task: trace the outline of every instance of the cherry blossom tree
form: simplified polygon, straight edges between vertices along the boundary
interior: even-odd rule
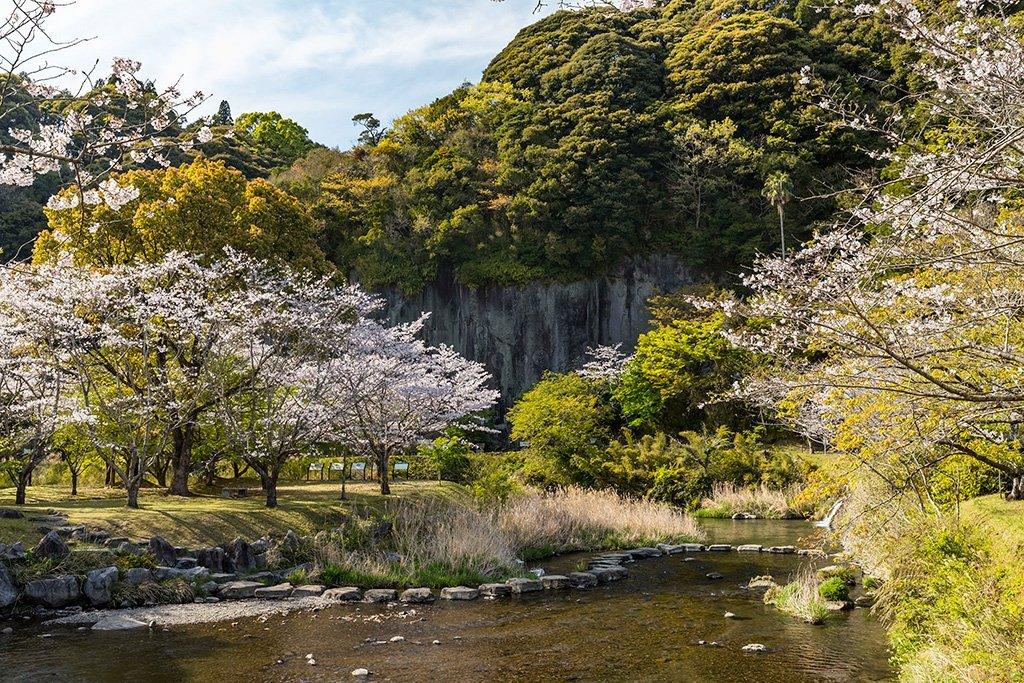
[[[486,387],[491,378],[482,364],[466,359],[448,346],[430,347],[417,337],[426,319],[425,315],[416,322],[389,327],[369,318],[352,330],[349,346],[341,358],[336,377],[341,398],[339,426],[344,441],[356,450],[374,458],[379,474],[382,494],[389,495],[389,464],[391,456],[413,447],[423,438],[453,426],[481,429],[477,415],[493,406],[499,397],[498,391]]]
[[[807,69],[801,79],[824,107],[840,113],[851,127],[872,131],[890,144],[880,159],[888,163],[885,179],[863,183],[848,216],[819,231],[808,245],[785,258],[762,257],[745,283],[754,293],[746,302],[731,302],[729,309],[758,322],[733,339],[774,359],[765,374],[786,385],[780,400],[794,406],[817,403],[815,429],[834,434],[838,446],[877,465],[898,457],[902,481],[910,481],[951,454],[962,454],[1008,475],[1011,497],[1024,498],[1024,289],[1024,175],[1024,50],[1010,3],[960,2],[949,14],[923,15],[910,0],[887,0],[858,8],[860,12],[881,12],[921,54],[914,68],[923,88],[907,94],[899,109],[884,118],[863,109]]]

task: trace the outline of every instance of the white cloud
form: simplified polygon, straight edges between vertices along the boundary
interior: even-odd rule
[[[486,0],[188,0],[82,0],[58,12],[52,20],[56,33],[64,38],[96,35],[95,39],[73,50],[70,56],[77,65],[88,66],[98,57],[103,70],[115,55],[141,60],[144,75],[162,84],[181,79],[184,91],[201,90],[212,95],[211,109],[222,99],[229,99],[235,112],[274,109],[301,119],[316,139],[332,144],[348,144],[354,135],[349,119],[355,113],[372,110],[388,118],[446,93],[465,79],[477,80],[484,65],[524,26],[535,20],[532,0],[507,0],[501,4]]]

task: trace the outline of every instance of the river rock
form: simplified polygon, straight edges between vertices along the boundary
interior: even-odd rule
[[[189,557],[179,557],[175,563],[174,567],[178,569],[196,569],[199,565],[197,559],[193,557]],[[204,566],[203,569],[209,569]]]
[[[352,671],[351,674],[354,677],[360,678],[364,678],[368,677],[370,673],[368,669],[364,668],[357,668]]]
[[[768,548],[766,552],[778,554],[793,554],[796,550],[795,546],[774,546]]]
[[[182,569],[175,567],[156,567],[153,571],[154,578],[158,581],[164,581],[178,579],[191,583],[197,582],[202,583],[210,579],[210,573],[208,569],[204,567],[196,567],[189,569]]]
[[[612,552],[610,553],[603,553],[594,557],[592,561],[603,561],[616,564],[621,564],[633,562],[635,560],[629,552]]]
[[[0,562],[0,609],[8,607],[16,602],[19,596],[19,593],[15,586],[13,581],[4,565]]]
[[[481,594],[487,597],[504,597],[510,595],[512,590],[508,584],[504,583],[487,583],[479,586],[479,590]]]
[[[154,556],[156,562],[162,565],[173,566],[177,560],[177,554],[173,545],[160,536],[154,536],[149,539],[148,548],[149,553]]]
[[[567,589],[572,587],[569,577],[564,575],[546,575],[540,578],[543,587],[547,590],[560,590]]]
[[[614,567],[594,568],[587,571],[596,576],[598,582],[602,584],[627,578],[629,576],[629,572],[625,567],[618,566]]]
[[[628,552],[633,559],[643,559],[663,556],[662,555],[662,551],[657,548],[649,547],[630,549]]]
[[[136,586],[153,581],[153,574],[149,569],[141,567],[134,567],[126,570],[124,574],[124,582],[129,585]]]
[[[366,591],[365,592],[363,598],[365,602],[383,604],[398,601],[398,594],[396,590],[392,589],[371,589]]]
[[[521,594],[531,592],[541,591],[545,588],[540,580],[523,578],[511,578],[507,583],[513,594]]]
[[[708,546],[707,550],[715,552],[729,552],[733,550],[733,546],[728,544],[713,544]]]
[[[736,619],[737,615],[734,613],[728,611],[724,613],[724,618],[729,619]]]
[[[71,605],[77,602],[81,594],[77,578],[73,576],[58,576],[50,578],[36,580],[28,583],[25,588],[26,595],[34,601],[48,607],[59,608]]]
[[[232,569],[237,572],[245,571],[254,568],[256,565],[255,555],[249,543],[239,536],[229,544],[227,553]]]
[[[214,596],[219,593],[221,586],[222,585],[214,581],[207,581],[199,587],[203,593],[209,596]]]
[[[754,514],[746,512],[737,512],[732,515],[732,519],[737,520],[756,520],[757,516]]]
[[[66,542],[60,536],[57,532],[50,530],[38,543],[33,552],[35,557],[47,558],[57,560],[63,559],[70,554],[70,550]]]
[[[233,581],[221,585],[219,596],[225,599],[238,599],[251,598],[255,596],[255,592],[258,588],[262,588],[263,584],[252,581]]]
[[[598,582],[597,576],[590,572],[573,572],[568,575],[571,587],[579,589],[589,589],[597,586]]]
[[[399,599],[401,602],[411,604],[422,604],[434,602],[435,597],[429,588],[411,588],[402,592]]]
[[[197,549],[195,553],[197,565],[205,567],[212,572],[218,573],[222,573],[224,569],[224,563],[226,555],[224,549],[219,547],[209,547]]]
[[[440,595],[441,599],[456,600],[476,600],[480,595],[480,590],[463,586],[457,586],[455,587],[447,587],[442,589]]]
[[[282,599],[290,597],[293,592],[293,586],[289,583],[283,583],[274,586],[262,587],[255,590],[253,595],[258,599]]]
[[[836,612],[852,609],[854,606],[854,602],[834,601],[825,601],[825,606],[829,611]]]
[[[96,622],[91,628],[92,630],[103,631],[116,631],[135,630],[149,628],[149,624],[123,615],[111,615],[103,618]]]
[[[93,606],[102,606],[108,604],[112,601],[112,593],[118,579],[119,573],[116,565],[94,570],[88,573],[82,587],[83,592]]]
[[[237,575],[233,573],[213,573],[209,576],[210,580],[219,584],[223,584],[234,581],[238,579]]]
[[[707,579],[714,580],[720,580],[724,578],[724,575],[718,572],[710,572],[705,575]]]
[[[310,584],[295,587],[291,594],[293,598],[317,597],[323,594],[326,586]]]
[[[872,607],[875,604],[876,600],[875,596],[870,594],[862,595],[857,597],[854,601],[855,607],[868,608]]]
[[[358,601],[362,599],[363,595],[362,591],[357,587],[340,587],[328,589],[323,593],[323,597],[329,600],[338,601]]]
[[[676,544],[658,544],[657,547],[665,555],[670,555],[679,554],[684,551],[684,546]]]
[[[759,544],[743,544],[736,547],[737,552],[762,552],[763,546]]]
[[[768,648],[764,645],[759,643],[752,643],[744,646],[741,649],[746,652],[767,652]]]
[[[0,551],[0,559],[11,561],[17,561],[24,560],[26,556],[25,548],[23,543],[19,541],[8,546],[4,546],[2,551]]]
[[[694,552],[701,552],[706,550],[705,546],[701,544],[690,543],[688,544],[683,544],[684,553],[685,552],[689,553]]]

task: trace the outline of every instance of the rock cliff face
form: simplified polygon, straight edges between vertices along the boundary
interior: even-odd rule
[[[414,321],[422,311],[432,312],[426,331],[426,339],[433,344],[446,343],[464,355],[484,363],[494,376],[506,407],[538,380],[545,370],[564,371],[579,366],[588,347],[621,343],[624,351],[630,351],[639,335],[650,327],[646,301],[653,295],[670,291],[692,282],[690,274],[675,257],[657,256],[628,262],[609,276],[569,283],[535,283],[518,287],[493,287],[474,289],[458,284],[451,277],[442,277],[415,296],[408,296],[392,291],[382,292],[388,302],[387,315],[393,321]]]

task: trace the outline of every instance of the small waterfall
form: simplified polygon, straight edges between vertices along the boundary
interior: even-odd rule
[[[843,498],[839,498],[833,505],[826,517],[822,520],[814,522],[814,526],[822,527],[827,529],[831,529],[832,522],[846,500]]]

